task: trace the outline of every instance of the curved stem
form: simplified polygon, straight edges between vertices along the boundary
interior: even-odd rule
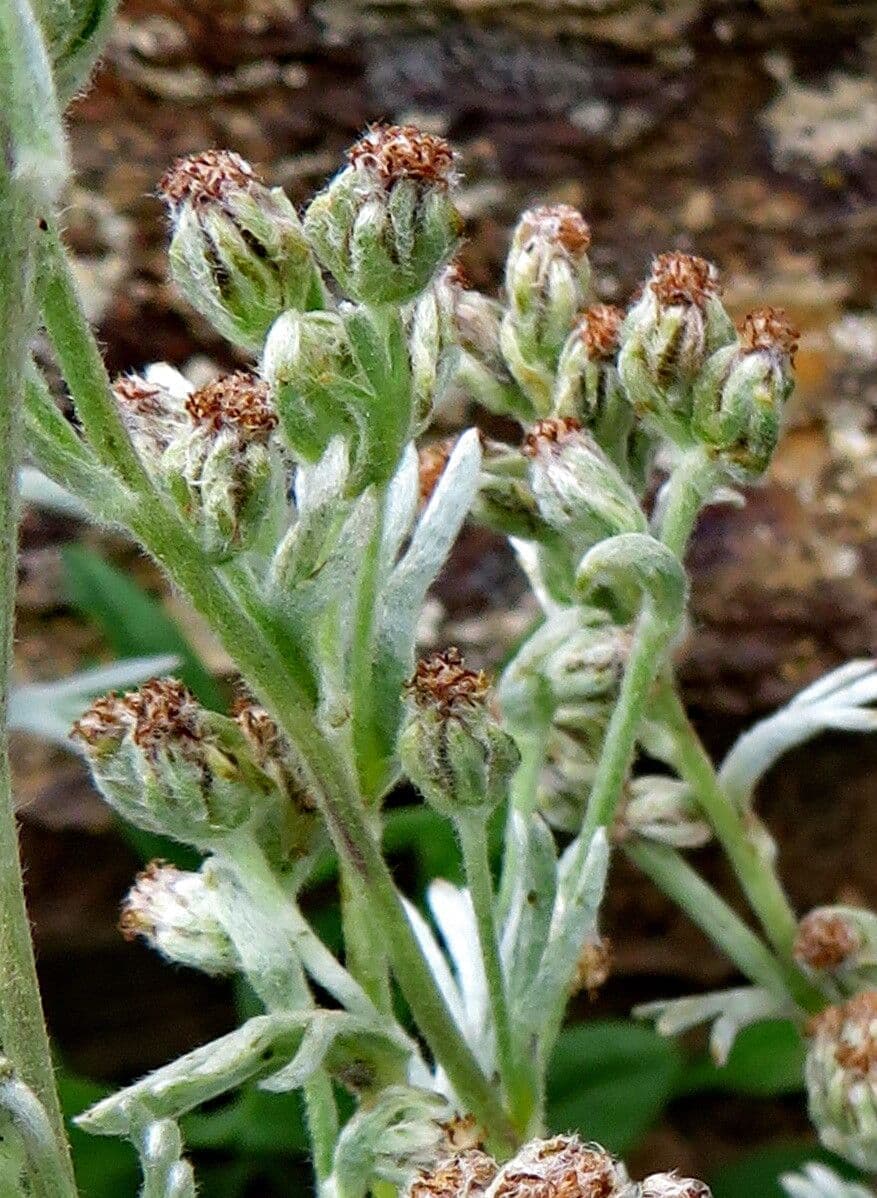
[[[473,906],[495,1033],[497,1058],[500,1076],[513,1120],[522,1134],[526,1134],[535,1104],[535,1095],[522,1067],[521,1055],[515,1042],[508,1003],[507,984],[500,956],[487,844],[486,814],[481,810],[460,814],[455,821],[460,839],[465,876]]]
[[[758,917],[768,938],[783,959],[791,964],[798,921],[774,869],[750,838],[743,818],[722,792],[714,767],[688,718],[675,687],[668,680],[662,680],[656,698],[656,703],[674,738],[681,775],[691,786],[697,801],[706,815],[730,861],[753,910]]]
[[[687,545],[701,508],[708,499],[719,478],[719,472],[705,448],[698,446],[683,452],[671,475],[659,493],[656,509],[656,521],[661,539],[681,560],[684,556]]]
[[[819,1011],[825,1004],[824,997],[796,970],[779,961],[704,879],[699,875],[677,851],[667,846],[644,840],[633,840],[624,845],[625,853],[655,884],[677,904],[750,980],[784,1000],[791,996],[798,1005],[808,1012]]]

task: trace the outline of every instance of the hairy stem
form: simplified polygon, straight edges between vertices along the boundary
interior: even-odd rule
[[[752,908],[777,952],[788,964],[793,962],[793,947],[797,929],[797,919],[774,869],[750,838],[743,818],[723,793],[713,765],[689,720],[675,687],[667,680],[662,680],[656,698],[659,709],[674,738],[681,775],[691,786],[695,796],[729,859]]]
[[[45,1112],[56,1141],[59,1183],[75,1194],[72,1170],[55,1084],[47,1034],[45,1028],[24,895],[10,773],[7,717],[13,645],[17,551],[17,477],[22,397],[30,357],[28,342],[35,322],[32,301],[33,265],[32,231],[34,218],[27,196],[6,173],[0,174],[0,211],[5,212],[4,233],[0,241],[0,1042],[18,1077],[33,1091]]]
[[[522,1066],[521,1055],[515,1042],[508,1003],[507,984],[501,961],[494,908],[494,898],[488,854],[486,817],[484,812],[462,812],[455,821],[459,835],[466,880],[473,906],[496,1040],[497,1063],[507,1102],[513,1121],[522,1134],[526,1134],[535,1107],[535,1095]]]
[[[817,1011],[825,1005],[824,997],[795,970],[781,963],[714,890],[699,875],[675,849],[649,841],[635,839],[624,846],[627,856],[666,894],[683,910],[750,980],[783,1000],[790,996],[807,1011]]]
[[[351,645],[350,686],[352,706],[352,730],[355,760],[362,792],[368,801],[377,798],[383,775],[383,752],[378,739],[374,718],[373,672],[375,652],[376,615],[379,596],[381,549],[386,501],[386,487],[376,487],[374,519],[370,537],[363,559],[357,586],[353,633]]]

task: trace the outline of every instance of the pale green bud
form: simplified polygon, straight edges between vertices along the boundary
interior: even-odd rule
[[[272,323],[284,310],[322,308],[326,301],[324,287],[294,207],[280,188],[267,188],[247,162],[232,152],[210,150],[176,161],[161,180],[160,191],[169,206],[173,227],[169,256],[174,280],[187,300],[228,340],[252,351],[260,348]]]
[[[587,252],[591,240],[589,227],[577,210],[564,203],[531,209],[522,215],[514,233],[506,265],[505,280],[509,308],[501,328],[501,346],[508,367],[523,392],[528,396],[536,415],[546,416],[550,413],[556,368],[561,351],[584,301],[590,277],[590,267]]]
[[[484,674],[466,670],[458,650],[450,649],[418,664],[415,674],[408,687],[411,701],[408,720],[399,740],[399,754],[404,770],[429,804],[442,814],[451,818],[474,809],[488,811],[502,801],[520,758],[515,742],[500,726],[488,705],[488,685]]]
[[[240,372],[221,378],[188,396],[184,402],[189,424],[177,434],[161,458],[161,470],[167,488],[198,535],[206,555],[219,562],[253,546],[264,526],[285,503],[286,473],[274,434],[278,418],[268,399],[268,384],[251,374]]]
[[[620,376],[637,415],[642,416],[679,445],[692,443],[691,427],[692,388],[709,355],[735,340],[735,329],[720,300],[718,280],[714,267],[703,259],[682,253],[668,253],[657,257],[641,295],[628,312],[622,331],[622,345],[618,363]]]
[[[615,830],[620,839],[633,835],[680,849],[702,847],[712,840],[712,828],[703,818],[695,797],[686,783],[666,775],[645,775],[631,780],[628,786],[628,794]]]
[[[582,607],[557,610],[548,616],[544,624],[528,638],[503,673],[499,688],[499,699],[504,714],[513,727],[525,731],[551,718],[560,706],[602,703],[612,710],[628,655],[630,634],[606,620],[602,613]]]
[[[279,415],[281,435],[297,460],[314,463],[322,456],[332,438],[338,435],[350,438],[356,434],[352,411],[352,394],[367,390],[366,380],[356,363],[344,321],[336,312],[300,312],[288,311],[274,324],[266,342],[261,371],[269,383],[272,399]]]
[[[583,430],[577,421],[570,419],[553,419],[539,422],[527,437],[523,451],[530,459],[530,484],[541,514],[546,523],[558,531],[578,555],[603,539],[622,533],[645,531],[647,521],[636,495],[589,433]]]
[[[304,229],[315,253],[349,297],[366,304],[404,304],[424,291],[442,265],[452,256],[462,230],[462,219],[449,194],[456,181],[453,153],[446,141],[410,126],[375,126],[348,152],[349,163],[311,203],[304,216]]]
[[[783,408],[794,386],[792,368],[798,335],[781,309],[764,308],[751,313],[746,317],[737,343],[718,350],[706,363],[694,387],[692,428],[696,437],[717,452],[731,474],[744,479],[762,474],[769,463],[778,441]]]
[[[137,826],[207,850],[228,833],[249,824],[260,824],[267,806],[275,801],[274,785],[256,763],[243,735],[234,721],[201,708],[182,684],[173,679],[156,679],[123,696],[109,695],[96,701],[74,726],[71,735],[82,747],[100,791],[113,809]]]
[[[216,913],[213,894],[202,873],[179,870],[174,865],[152,862],[138,877],[123,903],[120,927],[127,940],[139,936],[171,961],[214,975],[232,974],[240,968],[239,957]]]
[[[503,357],[500,338],[504,308],[500,303],[467,286],[464,274],[454,262],[437,278],[434,289],[444,337],[457,348],[452,390],[465,401],[476,402],[494,413],[530,420],[535,414],[532,405],[513,379]]]
[[[877,990],[869,990],[858,994],[843,1004],[830,1007],[814,1018],[810,1026],[811,1038],[806,1059],[805,1070],[810,1116],[824,1145],[860,1168],[872,1172],[877,1170]]]
[[[634,1198],[636,1191],[631,1186],[624,1166],[595,1144],[584,1144],[577,1136],[558,1136],[545,1140],[534,1140],[524,1145],[512,1159],[502,1166],[493,1182],[487,1190],[485,1198],[540,1198],[544,1195],[569,1194],[571,1198],[588,1195],[599,1195],[604,1198]]]
[[[800,921],[794,949],[795,959],[811,976],[829,975],[849,991],[877,985],[877,914],[866,909],[844,906],[827,906],[814,909]]]
[[[483,455],[479,489],[470,511],[470,517],[475,521],[504,535],[551,544],[558,540],[558,534],[546,522],[542,516],[529,482],[529,461],[519,448],[484,439],[482,443]]]
[[[617,359],[624,314],[620,308],[605,304],[595,304],[582,314],[564,346],[558,365],[553,408],[553,416],[576,419],[593,434],[596,441],[639,494],[645,487],[653,453],[653,439],[637,419],[618,372]]]

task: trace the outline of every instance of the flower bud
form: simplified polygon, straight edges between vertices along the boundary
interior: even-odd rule
[[[598,1146],[583,1144],[576,1136],[559,1136],[546,1140],[534,1140],[524,1146],[515,1157],[504,1165],[487,1191],[487,1198],[561,1198],[628,1198],[632,1193],[624,1166]]]
[[[623,807],[615,829],[616,837],[623,840],[632,835],[665,844],[678,849],[703,847],[712,839],[712,827],[703,819],[695,797],[686,783],[664,775],[644,775],[632,780],[628,785],[629,797]]]
[[[529,475],[531,487],[543,519],[566,539],[577,554],[604,539],[621,533],[645,531],[647,525],[646,518],[635,494],[591,436],[574,419],[553,419],[540,421],[531,431],[524,444],[524,453],[531,459]]]
[[[843,1004],[829,1007],[810,1022],[811,1038],[806,1058],[805,1071],[810,1115],[823,1145],[864,1170],[877,1171],[877,990],[869,990],[858,994]]]
[[[169,253],[173,278],[186,298],[227,340],[251,350],[259,349],[273,321],[286,309],[322,308],[325,302],[324,287],[295,210],[281,188],[267,188],[244,159],[228,151],[209,150],[176,161],[161,179],[160,192],[167,203],[174,228]]]
[[[607,937],[597,937],[584,945],[580,953],[570,991],[571,996],[584,992],[593,1001],[610,976],[614,958],[612,941]]]
[[[499,697],[504,715],[513,727],[524,731],[552,718],[558,707],[598,703],[613,707],[628,656],[630,633],[582,607],[559,609],[526,641],[504,671],[499,688]]]
[[[488,684],[484,673],[467,670],[458,651],[453,648],[418,663],[414,676],[407,686],[410,698],[409,719],[400,737],[399,752],[403,767],[413,783],[436,810],[449,817],[474,809],[490,810],[504,798],[511,778],[519,762],[519,754],[514,741],[502,728],[488,707]]]
[[[577,210],[564,203],[531,209],[523,214],[514,233],[506,266],[505,279],[509,308],[501,329],[502,350],[511,373],[530,400],[537,415],[547,416],[551,410],[554,376],[560,354],[578,312],[582,307],[590,276],[587,252],[591,239],[589,227]]]
[[[173,390],[159,382],[136,375],[119,377],[113,384],[113,393],[122,418],[138,454],[151,477],[160,478],[162,457],[170,444],[187,426],[185,403],[187,390],[177,389]],[[181,384],[185,382],[180,375]]]
[[[720,291],[715,268],[702,258],[676,252],[661,255],[655,260],[649,280],[625,319],[618,365],[620,376],[636,412],[647,418],[672,440],[682,444],[690,443],[691,389],[707,358],[718,349],[734,341],[734,328],[719,298]]]
[[[471,519],[501,534],[547,544],[557,542],[557,534],[542,517],[528,478],[529,462],[520,449],[496,441],[483,440],[483,465],[478,491],[470,511]]]
[[[477,1149],[470,1149],[438,1163],[434,1168],[422,1173],[408,1188],[405,1198],[481,1198],[496,1175],[499,1167],[492,1157]]]
[[[355,431],[351,402],[354,390],[366,388],[366,382],[356,364],[343,319],[335,312],[290,312],[284,314],[272,327],[265,345],[262,371],[269,384],[272,398],[279,415],[281,432],[285,443],[298,460],[314,463],[323,455],[331,439],[337,435],[352,437]]]
[[[457,350],[451,390],[465,401],[476,402],[496,414],[531,420],[535,415],[532,405],[517,385],[504,360],[500,341],[503,307],[499,302],[469,288],[459,267],[454,262],[437,278],[434,290],[444,336]]]
[[[317,255],[349,297],[366,304],[404,304],[419,295],[452,254],[462,231],[462,220],[449,195],[456,181],[453,152],[446,141],[410,126],[375,126],[348,153],[349,163],[311,203],[304,216],[304,229]]]
[[[223,560],[252,546],[268,518],[285,502],[285,472],[273,434],[278,419],[269,401],[267,384],[253,375],[241,372],[220,379],[189,395],[184,403],[189,425],[170,444],[161,461],[165,483],[186,517],[198,531],[205,553],[215,560]]]
[[[620,308],[604,304],[597,304],[587,309],[576,324],[562,351],[558,366],[553,415],[577,420],[590,431],[599,445],[627,479],[638,489],[644,488],[651,457],[652,440],[637,422],[617,369],[617,358],[624,315]]]
[[[661,1173],[651,1175],[642,1181],[640,1198],[712,1198],[712,1192],[706,1184],[695,1179],[678,1177],[675,1173]]]
[[[263,816],[267,800],[273,800],[273,784],[254,761],[245,740],[234,721],[201,708],[180,681],[168,678],[150,680],[138,690],[119,696],[112,694],[98,699],[75,724],[70,735],[81,745],[100,791],[113,808],[137,827],[207,849],[225,834]]]
[[[783,408],[794,386],[792,370],[798,335],[781,309],[766,308],[753,311],[745,318],[737,343],[720,349],[709,359],[695,385],[693,397],[693,431],[698,438],[717,452],[733,475],[744,479],[762,474],[769,463],[778,440]]]
[[[212,894],[201,873],[180,870],[172,865],[152,861],[138,877],[123,904],[120,927],[127,940],[140,936],[171,961],[214,975],[232,974],[241,966],[233,944],[215,914]]]
[[[870,911],[854,907],[834,906],[817,908],[806,915],[800,922],[794,948],[795,959],[805,970],[814,975],[830,975],[850,989],[858,989],[863,985],[877,985],[877,915]]]

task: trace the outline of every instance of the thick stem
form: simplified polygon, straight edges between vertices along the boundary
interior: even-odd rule
[[[56,1141],[60,1182],[72,1194],[76,1193],[43,1016],[21,874],[9,762],[7,717],[13,645],[17,549],[17,477],[22,395],[29,362],[29,339],[34,324],[32,303],[33,251],[30,243],[33,216],[27,199],[6,174],[0,174],[0,209],[5,215],[3,236],[0,240],[0,1043],[18,1077],[33,1091],[44,1110]]]
[[[624,846],[626,853],[649,878],[683,910],[750,980],[783,1000],[791,996],[798,1005],[810,1012],[820,1010],[825,1004],[824,997],[795,970],[778,961],[766,946],[685,860],[677,851],[667,846],[643,840],[633,840]]]
[[[501,960],[494,908],[494,897],[488,856],[486,814],[480,811],[461,813],[455,821],[459,835],[466,880],[473,906],[496,1041],[497,1063],[511,1117],[522,1135],[526,1134],[535,1106],[535,1096],[522,1064],[521,1055],[515,1042],[508,1002],[507,984]]]
[[[340,868],[340,898],[345,957],[347,968],[379,1010],[386,1014],[392,1014],[392,995],[388,974],[386,952],[381,940],[380,931],[375,925],[368,908],[367,894],[356,876],[343,862]]]
[[[690,785],[731,863],[743,889],[768,938],[783,959],[791,965],[798,921],[773,868],[748,835],[744,819],[722,792],[714,767],[689,720],[676,690],[669,681],[662,679],[656,699],[659,709],[673,736],[677,752],[677,764],[682,776]]]

